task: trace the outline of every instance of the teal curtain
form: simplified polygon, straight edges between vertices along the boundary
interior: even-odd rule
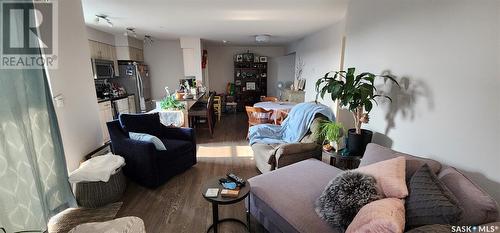
[[[75,205],[75,201],[68,181],[66,164],[61,139],[46,73],[44,69],[20,69],[12,70],[0,69],[0,226],[8,232],[27,231],[46,231],[48,219],[62,210]],[[17,27],[13,30],[18,33],[22,33],[22,20],[18,20]]]

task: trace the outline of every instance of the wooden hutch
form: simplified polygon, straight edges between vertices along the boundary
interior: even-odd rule
[[[252,53],[247,52],[247,53],[236,55],[234,61],[234,78],[235,96],[235,100],[238,104],[238,110],[243,111],[245,106],[253,106],[255,103],[260,101],[260,96],[267,96],[267,74],[268,76],[267,67],[268,69],[267,57],[262,57],[256,56]]]

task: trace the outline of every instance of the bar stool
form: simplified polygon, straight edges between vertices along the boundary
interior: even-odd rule
[[[214,109],[215,113],[217,116],[218,117],[218,121],[222,120],[221,119],[222,109],[222,101],[221,96],[214,96]]]

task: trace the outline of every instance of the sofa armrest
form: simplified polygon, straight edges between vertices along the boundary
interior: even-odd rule
[[[276,164],[276,168],[278,168],[292,164],[300,161],[311,158],[317,158],[317,159],[321,158],[321,145],[314,143],[286,143],[288,144],[283,144],[278,147],[275,154]]]

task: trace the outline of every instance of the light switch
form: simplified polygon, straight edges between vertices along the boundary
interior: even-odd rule
[[[58,95],[54,97],[55,106],[59,108],[65,107],[64,106],[64,96],[61,94]]]

